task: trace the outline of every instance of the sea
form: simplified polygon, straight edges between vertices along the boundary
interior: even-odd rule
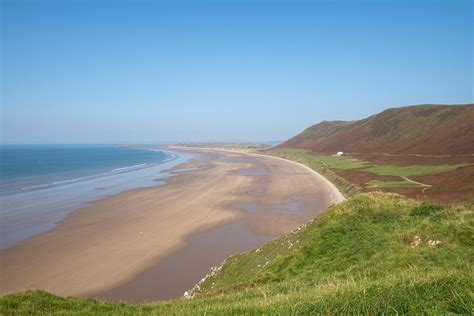
[[[52,228],[68,214],[73,211],[86,206],[96,200],[132,189],[166,184],[163,180],[173,175],[167,170],[192,158],[191,155],[174,152],[154,146],[126,147],[115,145],[0,145],[0,250],[10,247],[32,236],[46,231]]]

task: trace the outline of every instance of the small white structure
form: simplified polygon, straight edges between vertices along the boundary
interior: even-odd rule
[[[341,151],[340,151],[336,153],[335,156],[343,156],[344,153]]]

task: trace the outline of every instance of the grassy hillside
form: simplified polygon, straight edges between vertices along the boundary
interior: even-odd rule
[[[294,314],[321,313],[329,314],[352,313],[367,313],[408,314],[419,313],[438,314],[455,313],[472,314],[474,310],[474,280],[472,266],[474,255],[474,213],[472,209],[458,208],[417,202],[395,194],[369,193],[359,195],[331,207],[320,216],[292,233],[275,240],[258,249],[228,258],[223,265],[212,270],[206,279],[190,293],[195,298],[141,305],[113,304],[78,298],[63,298],[39,291],[31,291],[5,296],[0,299],[1,314],[77,313],[109,313],[122,314],[135,312],[182,314]]]
[[[460,203],[474,205],[474,156],[451,157],[383,156],[384,159],[380,159],[380,155],[376,156],[366,155],[351,155],[337,156],[312,153],[306,149],[284,148],[278,148],[264,151],[267,154],[284,158],[305,164],[322,174],[337,186],[346,197],[362,192],[369,192],[379,190],[396,193],[419,199],[450,203]]]
[[[281,147],[302,148],[321,153],[333,153],[340,151],[359,153],[376,153],[440,155],[451,155],[474,154],[474,104],[466,105],[421,105],[389,109],[365,119],[347,122],[343,121],[322,122],[308,128],[300,134],[278,146]]]

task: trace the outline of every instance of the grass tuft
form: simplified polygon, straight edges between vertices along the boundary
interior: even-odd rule
[[[440,212],[444,210],[445,208],[443,205],[427,203],[423,203],[418,206],[412,209],[411,214],[413,216],[419,216],[426,217]]]

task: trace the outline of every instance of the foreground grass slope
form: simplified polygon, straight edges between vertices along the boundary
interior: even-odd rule
[[[30,313],[62,313],[66,314],[101,313],[111,313],[118,314],[136,312],[163,314],[257,314],[350,313],[458,313],[473,314],[474,281],[472,267],[474,255],[474,211],[469,209],[422,203],[392,194],[368,193],[356,196],[344,202],[332,206],[323,214],[292,233],[275,240],[258,249],[228,258],[222,266],[212,270],[206,279],[191,291],[193,298],[142,305],[114,304],[79,298],[62,298],[40,291],[31,291],[5,296],[0,299],[1,314]]]

